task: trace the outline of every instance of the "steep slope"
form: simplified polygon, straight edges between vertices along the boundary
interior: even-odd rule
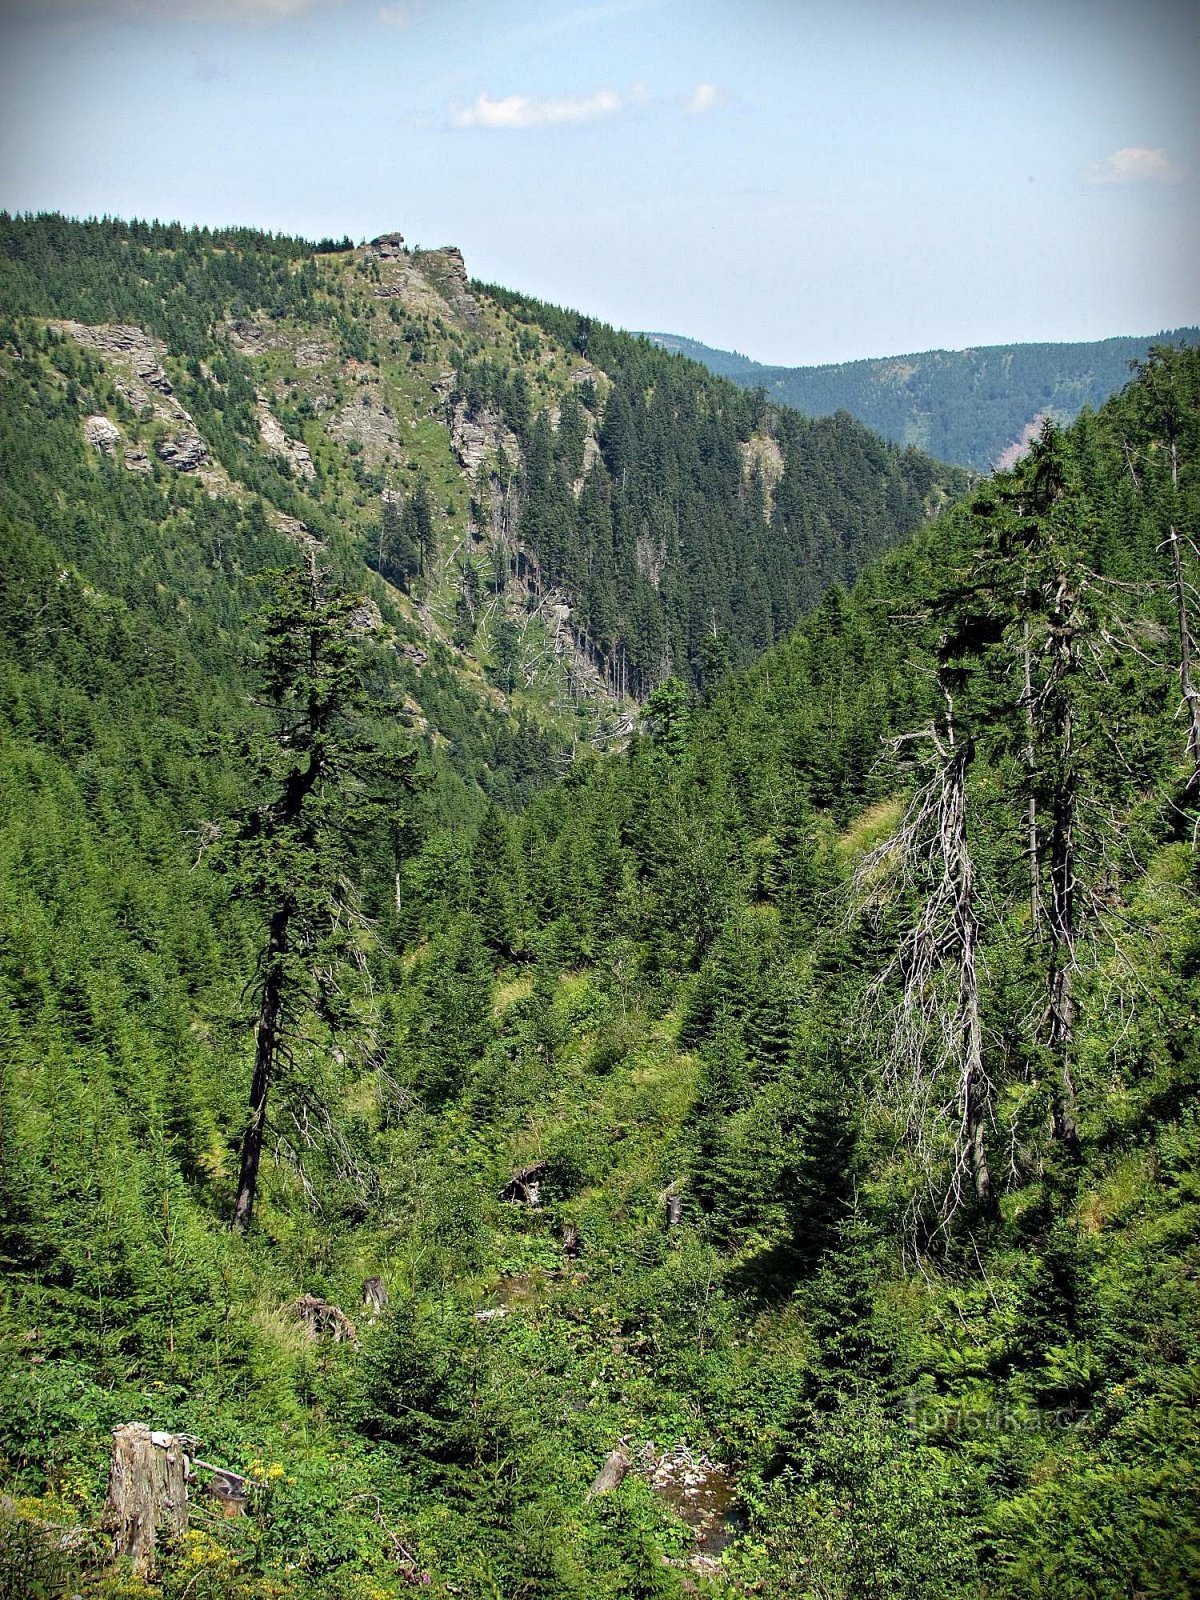
[[[33,316],[91,354],[112,383],[113,404],[90,421],[94,443],[134,472],[195,471],[210,491],[262,497],[276,525],[338,543],[346,562],[371,565],[398,590],[392,603],[419,628],[484,667],[504,694],[556,708],[565,727],[579,699],[641,698],[672,671],[698,683],[712,645],[741,664],[785,632],[833,579],[848,581],[867,558],[915,529],[964,480],[915,452],[894,451],[846,420],[816,424],[759,404],[699,369],[596,326],[586,355],[577,327],[517,297],[470,287],[459,251],[408,252],[398,234],[351,252],[247,233],[210,234],[157,225],[70,222],[52,217],[0,223],[4,302],[10,315]]]
[[[1049,431],[1026,463],[827,596],[794,635],[740,675],[713,656],[702,701],[677,677],[656,685],[626,754],[582,750],[560,781],[542,788],[562,712],[530,688],[526,734],[465,652],[439,640],[438,590],[378,584],[340,640],[366,702],[345,742],[355,781],[319,795],[319,826],[339,835],[335,938],[293,952],[293,1027],[272,1100],[254,1228],[230,1232],[269,928],[231,842],[254,848],[296,759],[297,720],[269,713],[275,619],[254,620],[267,570],[311,549],[358,581],[366,525],[406,561],[448,538],[457,483],[452,424],[398,413],[399,374],[303,367],[316,319],[250,315],[259,296],[305,295],[289,244],[214,251],[196,272],[159,239],[162,271],[191,285],[179,327],[207,351],[215,304],[248,348],[175,355],[144,284],[78,285],[53,314],[94,331],[82,339],[30,313],[4,325],[0,743],[0,1572],[10,1591],[239,1600],[525,1595],[570,1600],[690,1593],[1019,1600],[1030,1594],[1186,1596],[1196,1590],[1197,1167],[1195,1001],[1200,952],[1193,765],[1180,699],[1177,594],[1190,608],[1200,435],[1200,361],[1176,356],[1066,437]],[[229,1517],[199,1468],[187,1531],[147,1586],[108,1564],[101,1515],[112,1426],[135,1419],[199,1437],[201,1460],[243,1475],[244,1515]],[[331,257],[348,296],[438,294],[446,316],[489,315],[451,254],[424,265],[383,240],[372,255]],[[402,414],[429,490],[383,503],[362,460]],[[576,361],[608,372],[604,329],[585,354],[519,318],[507,329],[568,381]],[[277,363],[313,406],[266,401],[292,447],[265,440],[251,375]],[[423,783],[385,789],[413,745]],[[276,872],[266,892],[319,889]],[[253,280],[230,302],[223,273]]]
[[[1044,418],[1070,422],[1085,407],[1096,407],[1128,382],[1130,362],[1144,359],[1153,344],[1200,343],[1200,329],[1191,326],[1143,337],[1119,337],[1084,343],[1015,344],[958,351],[931,351],[830,365],[790,368],[766,365],[676,335],[652,333],[643,336],[656,345],[698,361],[746,389],[762,388],[772,401],[793,406],[809,416],[823,416],[844,410],[897,444],[916,447],[981,472],[1008,466],[1036,435]]]

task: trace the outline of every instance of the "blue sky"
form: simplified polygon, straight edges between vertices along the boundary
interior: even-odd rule
[[[403,231],[410,243],[461,245],[471,273],[589,311],[623,326],[680,332],[772,362],[796,364],[1012,340],[1096,338],[1200,321],[1200,138],[1190,77],[1200,56],[1200,7],[1175,0],[990,0],[840,0],[321,0],[0,0],[0,206],[247,223],[317,236]]]

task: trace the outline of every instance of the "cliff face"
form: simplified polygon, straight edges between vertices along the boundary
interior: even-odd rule
[[[629,337],[471,282],[460,248],[410,249],[398,231],[340,252],[260,235],[207,236],[171,229],[16,221],[8,221],[0,267],[7,303],[84,354],[104,396],[78,395],[78,423],[92,449],[135,475],[186,475],[214,498],[261,506],[268,523],[297,543],[322,545],[336,528],[361,572],[415,629],[444,645],[465,682],[484,681],[565,731],[581,702],[589,729],[612,719],[613,701],[642,700],[670,674],[700,684],[714,631],[729,640],[722,659],[743,664],[789,629],[830,581],[848,581],[868,556],[906,536],[958,480],[927,462],[914,467],[865,434],[811,427]]]

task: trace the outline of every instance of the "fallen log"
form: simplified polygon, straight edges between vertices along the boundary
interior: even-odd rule
[[[355,1342],[357,1337],[355,1325],[340,1307],[311,1294],[305,1294],[294,1301],[293,1310],[311,1337],[318,1338],[325,1336],[332,1338],[334,1342]]]

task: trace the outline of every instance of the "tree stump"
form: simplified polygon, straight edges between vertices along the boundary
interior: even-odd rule
[[[630,1469],[631,1461],[625,1447],[618,1447],[609,1454],[589,1489],[587,1499],[615,1490],[620,1485]]]
[[[144,1424],[132,1423],[115,1427],[104,1521],[113,1535],[115,1556],[128,1558],[136,1575],[145,1579],[153,1575],[157,1543],[180,1538],[186,1528],[188,1463],[184,1438],[166,1432],[153,1432]]]
[[[388,1303],[388,1291],[381,1278],[377,1276],[372,1276],[365,1279],[363,1285],[363,1300],[364,1306],[368,1307],[373,1316],[380,1315]]]
[[[524,1204],[531,1209],[540,1209],[540,1182],[548,1164],[544,1161],[539,1161],[514,1171],[511,1177],[500,1191],[498,1197],[502,1202]]]

